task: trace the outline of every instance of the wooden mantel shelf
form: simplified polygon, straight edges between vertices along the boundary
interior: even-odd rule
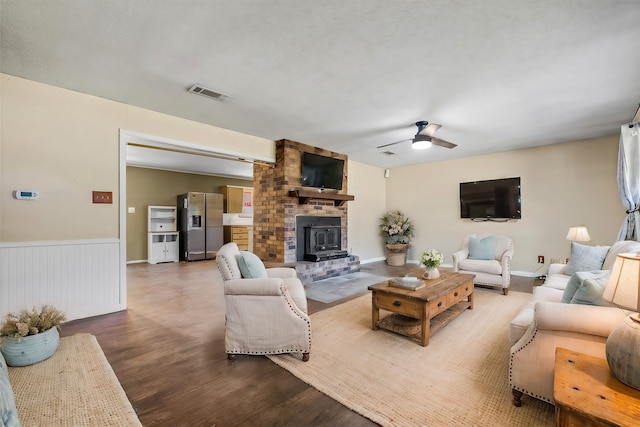
[[[331,193],[327,193],[310,190],[289,190],[289,197],[298,197],[299,204],[307,204],[313,199],[318,199],[333,200],[335,206],[343,206],[345,202],[354,200],[356,196],[350,195]]]

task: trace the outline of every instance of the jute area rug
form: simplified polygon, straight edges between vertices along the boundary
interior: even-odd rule
[[[49,359],[27,367],[9,367],[9,377],[15,397],[18,417],[23,426],[142,426],[117,378],[98,343],[95,336],[87,334],[77,334],[72,336],[61,338],[59,347]]]
[[[287,355],[268,356],[272,360],[305,382],[356,412],[383,426],[507,426],[511,427],[554,426],[554,406],[531,398],[523,398],[523,407],[513,407],[508,381],[509,345],[507,332],[509,323],[531,295],[512,291],[506,296],[495,291],[475,288],[474,310],[467,310],[431,337],[429,345],[425,348],[405,337],[387,331],[371,329],[371,295],[366,295],[312,315],[312,344],[310,361],[302,362],[299,356]]]

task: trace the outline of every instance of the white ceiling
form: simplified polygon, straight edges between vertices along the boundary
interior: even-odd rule
[[[286,138],[348,155],[351,160],[388,168],[616,134],[620,125],[630,121],[640,101],[640,6],[636,0],[486,0],[482,1],[300,0],[160,0],[110,1],[84,0],[1,0],[1,72],[273,140]],[[438,147],[417,151],[407,142],[382,149],[375,147],[414,136],[418,119],[442,124],[437,136],[459,145],[453,150]],[[195,82],[231,96],[224,104],[186,92]]]

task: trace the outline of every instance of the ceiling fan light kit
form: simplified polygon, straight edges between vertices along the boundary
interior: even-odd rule
[[[425,139],[414,139],[412,143],[412,148],[415,149],[426,149],[431,147],[432,146],[432,142]]]
[[[412,149],[426,149],[434,145],[450,149],[455,148],[457,145],[447,141],[433,137],[436,131],[438,131],[442,126],[434,123],[430,123],[427,121],[419,121],[414,124],[418,127],[418,131],[413,139],[407,139],[379,146],[376,148],[381,148],[405,142],[406,141],[412,141]]]

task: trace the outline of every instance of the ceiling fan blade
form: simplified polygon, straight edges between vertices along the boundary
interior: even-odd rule
[[[458,145],[438,138],[432,138],[431,140],[432,144],[440,146],[445,148],[452,149],[454,148]]]
[[[434,123],[428,123],[422,130],[418,132],[418,135],[433,136],[436,132],[436,131],[442,127],[441,125]]]
[[[417,134],[412,138],[394,142],[376,147],[378,149],[409,141],[413,143],[422,142],[427,142],[443,147],[451,149],[458,145],[436,138],[432,136],[442,127],[440,124],[432,123],[425,121],[419,121],[414,124],[419,128]],[[413,146],[413,148],[418,148],[418,145],[425,145],[419,148],[425,148],[431,145],[427,144],[419,144]]]
[[[398,144],[404,142],[411,141],[411,139],[403,139],[405,140],[398,141],[391,143],[383,145],[376,147],[377,148],[382,148]]]

